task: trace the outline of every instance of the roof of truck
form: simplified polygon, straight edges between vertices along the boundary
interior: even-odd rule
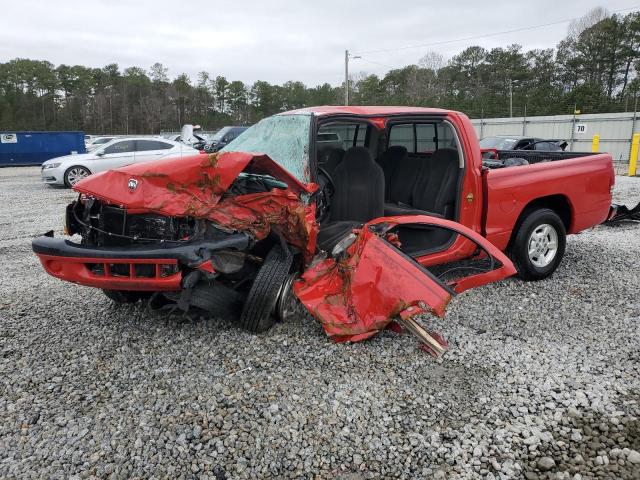
[[[315,106],[284,112],[282,114],[290,114],[311,113],[317,116],[346,114],[347,115],[379,116],[410,114],[432,114],[442,115],[450,113],[452,111],[443,109],[419,107],[401,106]]]

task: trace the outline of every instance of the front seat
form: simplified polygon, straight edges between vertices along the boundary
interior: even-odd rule
[[[318,238],[318,246],[325,251],[331,251],[334,245],[353,229],[373,219],[384,215],[384,174],[382,168],[375,162],[367,149],[363,147],[353,147],[346,151],[342,161],[335,168],[332,175],[335,191],[331,199],[329,220],[321,226]]]
[[[346,152],[340,148],[332,148],[328,153],[324,162],[319,165],[323,168],[333,177],[335,169],[342,161]]]

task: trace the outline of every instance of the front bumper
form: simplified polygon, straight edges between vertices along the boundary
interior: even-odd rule
[[[243,251],[249,246],[249,237],[243,233],[233,234],[221,240],[178,243],[172,242],[125,247],[106,247],[100,248],[83,246],[63,239],[54,238],[52,232],[32,240],[32,249],[38,256],[45,270],[54,277],[81,285],[112,290],[155,291],[176,291],[181,289],[182,267],[195,268],[211,259],[212,253],[218,250],[229,249]]]
[[[64,172],[59,168],[47,169],[41,168],[41,174],[42,182],[46,184],[53,185],[64,185]]]

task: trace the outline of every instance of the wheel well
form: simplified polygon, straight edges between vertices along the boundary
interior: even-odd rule
[[[90,169],[85,166],[81,165],[72,165],[65,169],[65,176],[70,169],[78,167],[82,168],[86,170],[91,174],[92,173]]]
[[[514,226],[509,244],[511,244],[521,224],[530,212],[543,208],[547,208],[552,210],[559,216],[563,223],[566,231],[569,231],[571,226],[572,212],[572,208],[568,198],[563,195],[557,194],[559,195],[552,195],[535,199],[528,203],[521,212]]]

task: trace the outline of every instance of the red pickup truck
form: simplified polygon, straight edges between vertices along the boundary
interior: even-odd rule
[[[527,281],[547,278],[562,262],[567,236],[606,221],[610,212],[614,174],[611,157],[607,153],[493,169],[483,165],[482,153],[473,126],[464,114],[447,110],[404,107],[314,107],[279,114],[255,124],[218,153],[137,164],[93,175],[73,186],[80,198],[67,207],[65,232],[76,239],[56,239],[51,234],[33,240],[33,249],[49,274],[64,280],[102,289],[115,302],[148,301],[151,307],[194,308],[235,315],[244,328],[263,332],[285,311],[289,295],[295,295],[336,341],[365,339],[392,323],[395,318],[439,354],[445,342],[423,330],[412,317],[426,311],[441,315],[453,294],[517,273]]]

